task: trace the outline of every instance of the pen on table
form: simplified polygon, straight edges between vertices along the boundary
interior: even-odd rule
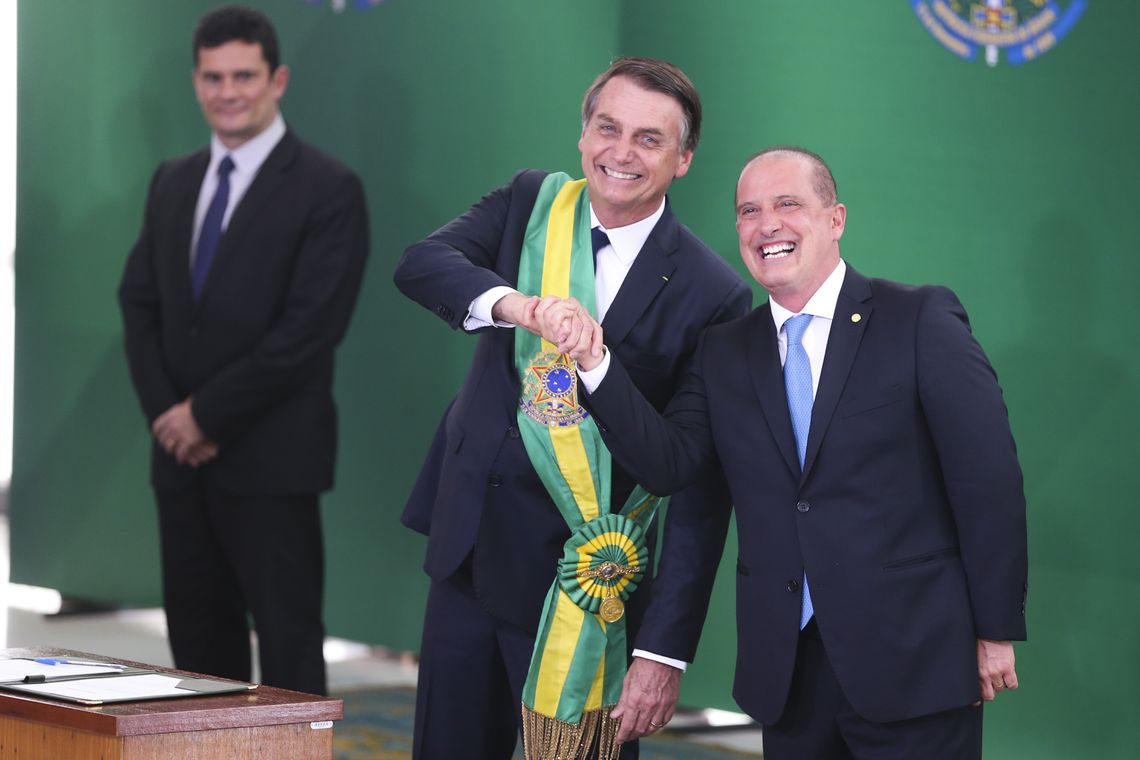
[[[36,663],[48,665],[70,665],[96,667],[104,667],[118,669],[126,669],[125,665],[114,663],[88,661],[84,660],[78,660],[67,658],[34,658]]]

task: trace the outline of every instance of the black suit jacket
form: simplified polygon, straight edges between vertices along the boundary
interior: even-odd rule
[[[429,536],[425,570],[438,581],[447,578],[474,551],[475,578],[482,601],[495,615],[528,630],[535,630],[542,604],[569,531],[523,453],[516,422],[520,385],[513,366],[514,330],[483,329],[465,383],[445,414],[403,515],[404,524]],[[636,259],[603,322],[607,347],[626,363],[637,386],[654,403],[665,405],[705,326],[739,316],[748,310],[752,294],[732,269],[679,222],[667,207]],[[523,237],[545,171],[521,171],[511,183],[494,191],[463,215],[407,250],[394,276],[400,290],[459,330],[472,301],[494,285],[516,285]],[[653,589],[654,603],[637,645],[663,655],[691,661],[694,654],[712,577],[715,571],[682,563],[660,570],[669,580]],[[721,479],[714,474],[670,504],[665,541],[693,541],[698,534],[713,542],[723,541],[726,525],[708,504],[728,502]],[[634,482],[615,465],[613,510],[618,511]],[[651,579],[647,578],[630,606],[644,605]]]
[[[687,378],[662,419],[638,394],[617,361],[588,401],[616,458],[660,493],[679,488],[702,463],[719,455],[735,502],[739,540],[737,599],[739,643],[734,695],[742,708],[760,722],[772,723],[781,716],[791,681],[798,638],[802,571],[807,570],[817,622],[831,663],[848,701],[862,716],[880,723],[924,715],[978,701],[976,639],[1023,640],[1027,563],[1025,508],[1021,475],[1000,389],[957,298],[944,287],[912,287],[866,278],[849,268],[838,300],[813,409],[804,469],[801,474],[788,410],[774,324],[767,303],[741,320],[709,329]]]
[[[209,159],[208,149],[161,164],[151,182],[142,230],[129,256],[119,292],[131,378],[149,424],[174,404],[192,396],[192,413],[207,437],[220,444],[219,458],[202,468],[203,474],[228,491],[269,493],[317,493],[332,486],[336,443],[336,414],[331,393],[334,349],[345,333],[359,289],[368,249],[367,214],[361,182],[350,170],[287,132],[270,154],[232,214],[198,302],[192,300],[189,263],[196,202]],[[152,451],[152,484],[160,490],[188,486],[194,473],[155,444]]]

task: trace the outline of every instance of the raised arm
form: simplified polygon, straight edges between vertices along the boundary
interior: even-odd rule
[[[406,249],[394,273],[394,282],[401,292],[448,323],[451,328],[477,332],[490,328],[493,324],[534,326],[523,323],[529,299],[514,289],[517,278],[518,256],[499,258],[510,230],[524,228],[525,220],[519,225],[518,215],[529,212],[545,173],[533,171],[520,172],[510,183],[491,192],[460,216]],[[472,323],[468,318],[475,305],[485,307],[485,318]]]

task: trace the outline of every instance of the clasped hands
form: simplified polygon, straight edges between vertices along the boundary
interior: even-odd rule
[[[515,293],[503,297],[493,306],[492,313],[495,318],[510,322],[539,336],[555,346],[558,353],[569,355],[583,371],[594,369],[603,359],[603,332],[601,327],[580,302],[572,297],[565,299],[554,296],[527,296]]]
[[[196,468],[214,459],[218,453],[218,445],[207,438],[193,417],[191,406],[192,399],[188,399],[172,406],[155,420],[151,428],[155,439],[162,448],[175,458],[178,463]]]

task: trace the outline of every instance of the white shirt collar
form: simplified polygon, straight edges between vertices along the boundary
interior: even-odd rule
[[[599,221],[590,203],[591,227],[600,227],[606,233],[609,238],[612,249],[624,266],[629,267],[642,248],[664,211],[665,205],[664,197],[660,205],[654,213],[641,220],[622,227],[612,228],[605,228]]]
[[[244,174],[255,174],[287,131],[282,116],[279,111],[273,121],[268,127],[236,148],[231,150],[224,145],[215,133],[211,139],[211,160],[207,172],[212,175],[224,156],[229,155],[234,163],[234,171]]]
[[[832,320],[846,271],[846,264],[841,258],[837,265],[808,301],[799,313]],[[772,318],[778,334],[785,322],[797,314],[783,307],[769,296],[769,301]]]

